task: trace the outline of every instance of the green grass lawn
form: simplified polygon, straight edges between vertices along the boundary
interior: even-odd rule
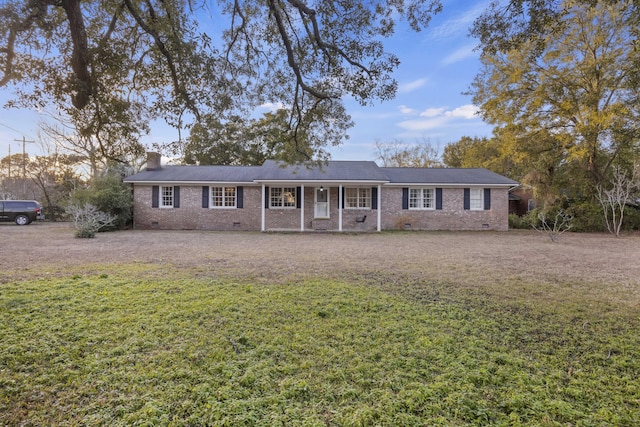
[[[288,284],[237,283],[226,279],[148,276],[123,266],[118,273],[3,284],[0,295],[0,425],[154,425],[437,426],[475,425],[534,426],[640,426],[640,317],[630,310],[576,301],[546,304],[521,298],[507,299],[452,291],[441,297],[428,282],[408,293],[403,290],[404,283],[382,286],[314,279]]]

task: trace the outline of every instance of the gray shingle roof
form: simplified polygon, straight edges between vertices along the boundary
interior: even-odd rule
[[[268,159],[263,165],[259,174],[255,179],[258,181],[280,181],[289,180],[312,181],[321,181],[325,180],[334,181],[360,181],[387,182],[388,178],[373,161],[331,161],[320,166],[307,167],[304,165],[288,165]]]
[[[154,170],[146,170],[126,178],[124,182],[217,182],[252,183],[260,171],[262,166],[163,166],[162,168]]]
[[[517,182],[498,174],[483,168],[404,168],[386,167],[380,169],[388,176],[390,183],[401,184],[430,184],[453,185],[457,184],[478,185],[501,185],[508,186],[517,185]]]
[[[146,170],[125,179],[128,183],[172,183],[203,182],[256,183],[263,182],[286,181],[292,182],[301,181],[364,182],[398,184],[457,185],[515,186],[517,182],[485,169],[420,168],[396,168],[378,167],[374,161],[331,161],[321,166],[287,165],[269,159],[261,166],[167,166],[154,170]]]

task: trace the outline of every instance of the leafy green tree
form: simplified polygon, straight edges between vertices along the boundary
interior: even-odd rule
[[[114,159],[107,146],[121,142],[137,150],[134,142],[139,134],[146,132],[149,120],[160,118],[181,130],[201,121],[207,127],[207,116],[212,115],[223,123],[234,117],[249,118],[257,106],[267,103],[285,106],[289,114],[288,127],[301,153],[326,155],[321,147],[340,143],[351,123],[341,101],[348,95],[363,104],[393,98],[397,85],[390,74],[399,64],[398,57],[385,51],[382,40],[395,32],[397,21],[404,19],[413,30],[420,31],[441,8],[440,0],[387,0],[330,2],[319,0],[206,0],[196,1],[174,0],[30,0],[6,0],[0,7],[0,87],[16,83],[16,106],[51,105],[71,117],[81,135],[97,137],[100,148]]]
[[[460,168],[485,168],[517,180],[522,179],[522,173],[516,168],[512,158],[502,154],[503,144],[499,138],[475,137],[464,136],[459,140],[448,144],[444,147],[442,158],[444,163],[447,167]]]
[[[501,142],[501,155],[511,158],[535,184],[544,183],[548,191],[573,197],[594,198],[596,186],[606,181],[613,165],[626,159],[620,157],[633,152],[640,136],[640,94],[636,70],[640,57],[633,35],[635,28],[631,23],[635,10],[630,1],[594,1],[592,6],[578,1],[565,0],[559,6],[563,13],[554,16],[563,19],[542,32],[539,38],[517,41],[518,48],[502,51],[500,45],[486,45],[482,57],[483,68],[472,84],[473,99],[485,120],[496,126],[496,136]]]
[[[293,135],[288,122],[288,114],[286,110],[281,109],[273,113],[266,113],[261,119],[246,121],[238,117],[234,118],[223,123],[211,116],[207,116],[204,120],[194,126],[187,140],[184,150],[184,159],[186,164],[215,165],[261,165],[267,159],[283,160],[289,162],[308,161],[314,154],[311,146],[316,142],[309,142],[301,145],[297,142],[301,140],[307,141],[311,138],[306,135]]]

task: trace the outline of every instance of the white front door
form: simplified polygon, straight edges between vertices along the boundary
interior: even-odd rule
[[[321,186],[315,189],[315,201],[314,218],[329,218],[329,189]]]

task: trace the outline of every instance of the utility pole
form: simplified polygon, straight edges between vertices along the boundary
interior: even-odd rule
[[[27,141],[25,137],[23,135],[22,140],[14,139],[14,141],[18,142],[22,142],[22,166],[23,172],[22,176],[23,180],[23,193],[26,193],[26,142],[32,143],[36,142],[31,140]]]
[[[11,178],[11,146],[9,143],[8,158],[9,162],[8,163],[8,175],[9,181]]]

